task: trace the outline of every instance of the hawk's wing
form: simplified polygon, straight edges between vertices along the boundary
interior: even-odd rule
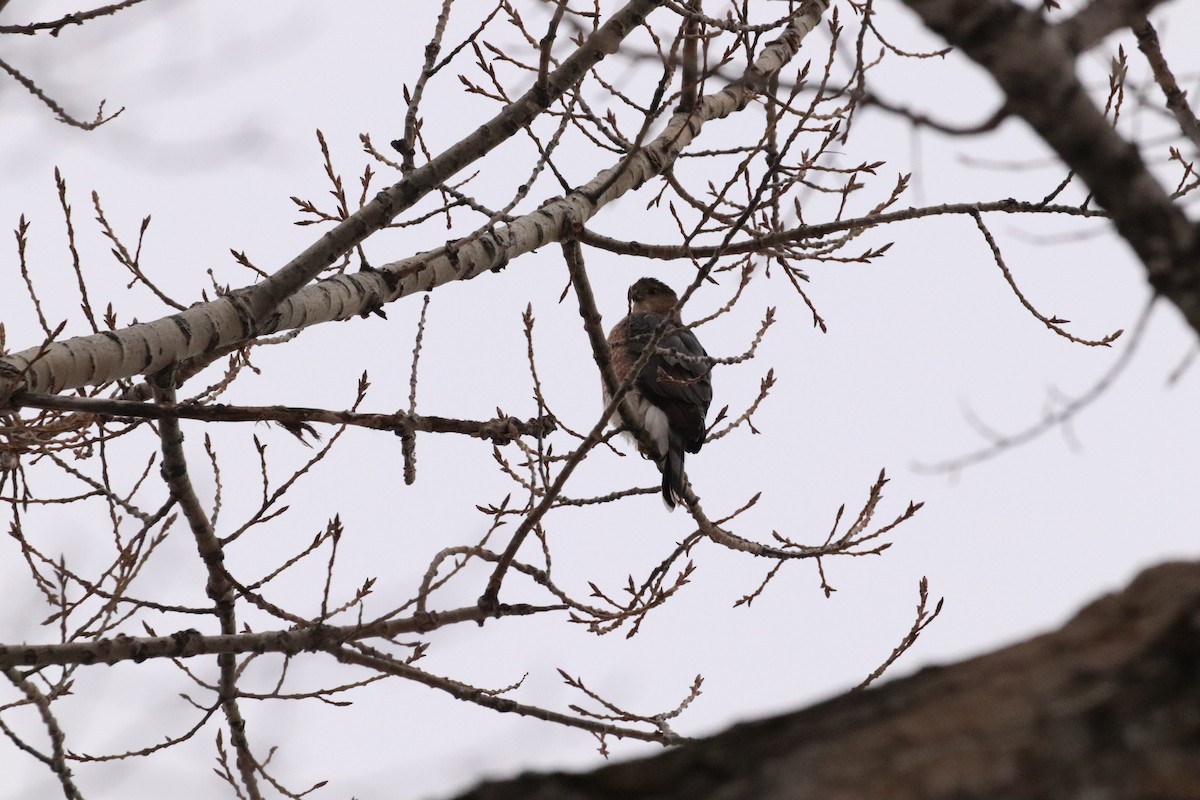
[[[637,388],[645,398],[663,410],[673,431],[680,433],[687,452],[697,453],[703,443],[706,417],[712,398],[711,369],[706,352],[692,331],[671,320],[656,349],[637,379]],[[640,357],[653,332],[664,319],[663,314],[643,313],[629,316],[628,344],[631,355],[635,360]]]

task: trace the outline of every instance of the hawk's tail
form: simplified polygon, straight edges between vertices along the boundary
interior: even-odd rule
[[[664,461],[662,486],[663,500],[668,510],[673,511],[676,506],[684,497],[685,483],[684,463],[685,449],[682,436],[672,429],[669,435],[667,452]]]

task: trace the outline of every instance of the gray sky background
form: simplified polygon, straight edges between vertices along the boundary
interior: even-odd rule
[[[1083,603],[1158,561],[1197,557],[1200,376],[1194,368],[1169,387],[1166,379],[1196,341],[1170,306],[1156,309],[1135,359],[1116,385],[1068,427],[957,474],[930,476],[913,467],[965,454],[985,443],[968,418],[1010,434],[1036,421],[1057,396],[1085,392],[1127,347],[1128,334],[1111,350],[1081,348],[1053,335],[1017,304],[969,217],[912,222],[863,235],[864,245],[896,244],[874,265],[812,265],[809,292],[830,328],[823,336],[782,276],[755,281],[737,312],[697,331],[711,353],[730,356],[746,348],[768,304],[780,317],[754,362],[717,371],[715,406],[741,410],[770,366],[780,382],[748,432],[712,443],[687,464],[711,517],[724,516],[762,489],[763,499],[734,529],[747,536],[823,540],[840,503],[856,512],[881,467],[893,478],[877,518],[896,516],[911,498],[927,504],[881,558],[828,560],[833,598],[822,596],[814,564],[790,563],[750,609],[731,607],[771,566],[712,546],[698,548],[693,582],[630,639],[593,636],[557,617],[455,628],[433,634],[426,669],[494,688],[528,677],[514,698],[557,708],[582,700],[560,681],[559,666],[615,702],[643,712],[672,709],[698,672],[707,682],[677,730],[701,736],[741,720],[798,708],[854,686],[886,657],[910,625],[921,575],[947,608],[891,675],[983,652],[1058,625]],[[380,148],[403,131],[402,83],[415,79],[436,3],[158,1],[60,35],[3,39],[3,56],[80,117],[102,97],[124,114],[91,134],[66,127],[11,79],[0,82],[0,224],[11,231],[22,213],[31,220],[29,260],[52,323],[70,317],[68,332],[84,334],[52,174],[57,165],[67,180],[90,289],[98,307],[112,300],[123,323],[166,313],[142,287],[130,289],[92,218],[90,191],[99,192],[110,220],[132,240],[143,215],[154,215],[142,254],[147,270],[180,300],[197,301],[211,268],[221,282],[241,286],[253,277],[230,259],[231,247],[271,272],[313,241],[320,229],[296,226],[291,194],[324,202],[328,188],[313,131],[321,128],[352,195],[366,159],[356,136],[369,132]],[[524,769],[587,768],[600,763],[590,735],[472,707],[423,687],[391,680],[358,692],[351,708],[275,702],[248,709],[250,736],[260,749],[279,744],[274,770],[297,787],[329,778],[325,797],[428,798]],[[339,555],[343,593],[377,576],[378,610],[408,595],[438,549],[476,541],[488,521],[473,508],[517,489],[496,471],[488,444],[445,437],[419,439],[417,484],[403,486],[398,440],[356,432],[296,491],[290,514],[230,557],[250,572],[269,567],[339,513],[348,530]],[[557,248],[546,248],[493,275],[436,290],[430,304],[418,410],[453,417],[534,416],[520,315],[532,303],[539,373],[554,411],[578,430],[600,414],[598,383],[573,298],[557,303],[567,277]],[[865,112],[845,150],[845,161],[886,160],[858,208],[868,210],[903,172],[916,172],[902,207],[964,200],[1041,199],[1063,174],[1017,122],[982,140],[947,140]],[[1132,327],[1149,294],[1140,264],[1098,223],[988,217],[1012,270],[1030,301],[1086,338]],[[364,409],[388,411],[405,405],[418,297],[389,306],[388,316],[319,327],[254,357],[263,374],[242,379],[226,402],[346,408],[364,368],[374,383]],[[149,745],[190,727],[196,714],[178,695],[194,689],[170,664],[85,669],[61,709],[71,751],[97,753]],[[614,592],[661,561],[690,529],[685,513],[667,515],[653,495],[591,512],[561,512],[548,520],[558,578],[584,596],[590,579]],[[176,750],[142,762],[78,766],[86,797],[221,796],[210,729]],[[892,60],[874,74],[886,96],[964,123],[984,118],[997,104],[996,89],[959,56],[913,63]],[[288,436],[259,426],[200,426],[184,426],[196,454],[207,431],[223,452],[228,525],[257,501],[253,432],[268,441],[276,475],[310,455]],[[589,266],[607,326],[623,315],[625,287],[645,273],[682,287],[692,274],[684,263],[639,262],[589,250]],[[0,551],[2,641],[54,639],[13,548]],[[83,565],[103,552],[106,523],[67,507],[28,516],[49,546]],[[452,68],[426,99],[427,139],[444,146],[466,135],[494,109],[462,96]],[[0,251],[0,316],[12,350],[40,343],[10,238]],[[592,227],[620,238],[674,242],[674,231],[643,210],[656,185],[607,208]],[[657,481],[648,462],[611,456],[589,460],[570,489],[575,496]],[[192,600],[204,585],[191,542],[178,530],[148,581]],[[0,798],[52,797],[56,788],[45,769],[7,744],[0,748]],[[1166,3],[1160,30],[1168,54],[1194,90],[1198,63],[1177,42],[1200,22],[1195,6]],[[434,226],[372,238],[366,252],[377,265],[440,245],[448,235]],[[498,198],[527,170],[529,146],[517,142],[472,185],[485,197]],[[878,21],[906,50],[936,47],[902,6],[881,2]],[[12,0],[0,20],[12,24],[75,10],[70,2]],[[297,686],[356,674],[311,656],[292,666]],[[320,569],[273,590],[293,604],[320,603]],[[610,162],[584,150],[563,161],[579,183]],[[697,318],[724,304],[732,287],[701,291],[685,312]],[[473,602],[487,576],[480,571],[443,597],[446,606]],[[1102,86],[1115,41],[1084,58],[1090,81]],[[635,94],[651,91],[634,69],[606,68]],[[705,133],[704,146],[739,135],[736,119]],[[614,757],[651,754],[655,746],[613,742]],[[258,686],[271,687],[276,673],[264,662]],[[1147,73],[1129,42],[1132,75]],[[812,39],[814,60],[823,58],[824,33]],[[555,191],[535,188],[528,209]],[[474,25],[459,5],[453,25]]]

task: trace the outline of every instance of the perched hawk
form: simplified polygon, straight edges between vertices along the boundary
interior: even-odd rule
[[[684,465],[685,452],[698,453],[704,441],[706,415],[712,399],[711,366],[705,351],[691,330],[682,326],[675,291],[654,278],[641,278],[628,291],[628,315],[611,330],[608,339],[616,378],[623,383],[629,380],[633,368],[658,327],[665,324],[655,352],[633,381],[628,396],[636,420],[655,443],[658,452],[643,454],[663,462],[662,494],[666,506],[672,511],[683,495],[685,486]],[[605,388],[604,397],[606,406],[611,399]]]

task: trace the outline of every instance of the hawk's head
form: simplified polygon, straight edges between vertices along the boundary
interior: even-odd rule
[[[679,301],[677,295],[670,287],[654,278],[645,277],[640,279],[630,286],[628,293],[629,313],[650,313],[669,314]]]

